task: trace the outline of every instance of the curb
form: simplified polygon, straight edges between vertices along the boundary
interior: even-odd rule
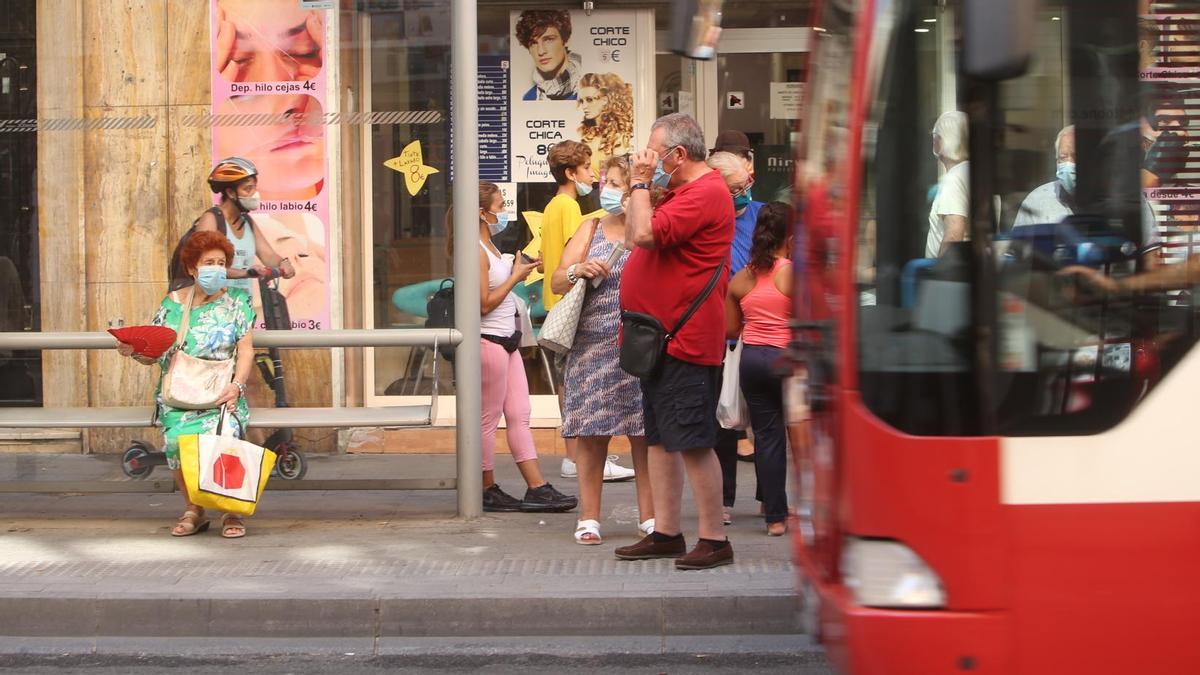
[[[633,636],[611,637],[598,636],[582,637],[514,636],[491,638],[359,638],[347,639],[313,638],[135,638],[109,637],[87,638],[25,638],[0,636],[0,666],[34,657],[101,655],[136,658],[151,656],[184,660],[216,657],[271,656],[296,656],[360,658],[378,657],[417,658],[428,656],[490,657],[505,656],[571,658],[609,657],[616,654],[638,656],[683,655],[736,655],[805,657],[820,656],[823,650],[811,638],[801,635],[706,635],[659,637]]]
[[[545,597],[409,598],[364,597],[360,598],[232,598],[210,597],[142,598],[118,596],[64,598],[28,597],[0,597],[0,636],[25,637],[217,638],[328,638],[351,639],[520,636],[600,636],[791,635],[800,633],[799,598],[785,595],[648,595],[640,597],[585,592],[574,596]]]

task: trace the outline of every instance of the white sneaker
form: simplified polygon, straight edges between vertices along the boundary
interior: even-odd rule
[[[618,482],[632,480],[635,476],[635,470],[616,465],[617,455],[609,455],[605,464],[603,482]]]
[[[564,457],[562,461],[560,472],[561,477],[566,478],[577,478],[577,471],[575,462],[574,462],[568,458]]]

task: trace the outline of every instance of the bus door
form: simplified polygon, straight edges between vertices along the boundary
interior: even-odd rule
[[[814,67],[819,73],[807,94],[804,143],[797,163],[796,188],[798,221],[794,249],[796,284],[797,353],[804,365],[787,384],[789,432],[799,479],[798,511],[800,519],[800,538],[815,566],[810,572],[829,579],[835,572],[839,537],[837,521],[837,424],[833,409],[846,355],[839,352],[839,335],[843,330],[840,313],[851,290],[841,281],[840,266],[851,240],[847,227],[853,202],[848,197],[854,163],[851,159],[857,130],[853,129],[854,110],[852,65],[855,53],[855,23],[866,2],[859,0],[837,0],[824,3],[814,13]]]

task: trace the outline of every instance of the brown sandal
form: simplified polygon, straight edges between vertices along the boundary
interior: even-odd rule
[[[203,509],[195,509],[189,508],[177,522],[171,531],[171,535],[177,537],[191,536],[208,530],[210,522],[207,518],[202,520],[203,514]]]
[[[222,516],[221,523],[221,537],[229,539],[243,538],[246,534],[246,526],[244,521],[239,515],[226,513]]]

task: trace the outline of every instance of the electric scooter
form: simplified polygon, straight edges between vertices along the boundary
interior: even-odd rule
[[[286,302],[277,289],[281,271],[272,267],[267,275],[259,275],[254,269],[248,270],[248,276],[258,279],[265,327],[269,330],[284,330],[292,328]],[[276,429],[266,440],[263,446],[276,452],[277,458],[272,474],[286,480],[297,480],[303,478],[307,470],[306,458],[294,447],[292,429]],[[123,455],[122,462],[123,473],[130,478],[143,479],[151,475],[155,467],[167,465],[166,455],[146,442],[134,439]],[[289,407],[286,396],[284,374],[281,352],[278,348],[270,348],[256,353],[256,364],[264,380],[273,391],[277,408]]]

